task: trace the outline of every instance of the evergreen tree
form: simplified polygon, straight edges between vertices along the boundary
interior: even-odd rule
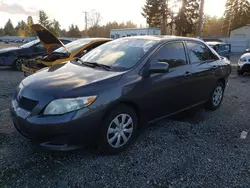
[[[180,10],[178,14],[175,18],[176,29],[177,31],[177,35],[186,36],[187,34],[191,34],[195,33],[196,28],[198,19],[199,17],[199,1],[201,0],[182,0],[182,5]]]
[[[68,37],[76,37],[77,38],[82,36],[80,31],[77,25],[71,24],[69,28],[69,30],[67,34]]]
[[[226,5],[226,9],[224,13],[224,22],[223,31],[229,33],[231,30],[244,26],[250,22],[250,4],[248,0],[227,0]]]
[[[164,9],[165,7],[166,0],[146,0],[146,2],[144,6],[142,8],[142,16],[146,18],[147,23],[149,26],[150,27],[161,27],[162,23],[162,17],[166,10]]]
[[[16,32],[12,23],[10,19],[9,19],[5,25],[4,27],[4,31],[5,35],[13,36],[16,35]]]
[[[60,26],[59,22],[54,19],[51,23],[49,28],[48,28],[55,36],[59,37],[60,35]]]
[[[17,34],[17,36],[26,37],[28,36],[28,27],[26,23],[22,20],[23,21],[18,22],[18,23],[15,29]]]
[[[60,36],[65,37],[67,36],[67,31],[65,29],[61,29],[63,30],[60,30]]]
[[[30,16],[28,16],[27,21],[28,32],[28,36],[35,36],[35,33],[31,27],[34,23],[33,20],[34,19]]]
[[[40,10],[39,13],[39,18],[38,22],[43,26],[53,33],[54,35],[58,37],[59,35],[60,37],[60,26],[59,22],[54,19],[53,21],[50,21],[48,16],[44,11]]]
[[[226,36],[226,33],[222,32],[222,29],[221,29],[223,25],[224,19],[221,17],[216,17],[214,16],[212,17],[208,15],[204,15],[204,19],[202,33],[203,36]]]
[[[47,14],[42,10],[40,10],[39,13],[39,21],[38,19],[39,24],[40,24],[46,28],[49,28],[51,25],[51,23],[49,19]]]
[[[3,36],[4,34],[4,29],[2,28],[0,28],[0,36]]]

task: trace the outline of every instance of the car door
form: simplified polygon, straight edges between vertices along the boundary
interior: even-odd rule
[[[218,63],[219,57],[214,54],[213,53],[206,45],[200,42],[194,41],[186,41],[186,44],[190,61],[192,72],[191,78],[192,82],[190,85],[190,91],[192,94],[192,98],[189,100],[194,104],[196,104],[203,101],[207,100],[213,88],[217,78],[216,77],[216,72],[219,68]]]
[[[169,73],[162,73],[152,74],[148,77],[142,79],[140,86],[142,91],[146,88],[145,92],[141,93],[141,104],[140,104],[145,112],[151,112],[146,114],[150,121],[151,120],[156,119],[180,110],[188,106],[189,102],[189,81],[190,83],[189,77],[191,73],[191,69],[190,65],[187,60],[186,53],[183,42],[181,41],[164,44],[160,49],[158,49],[154,54],[147,63],[150,67],[153,64],[160,62],[164,62],[169,64]]]
[[[225,57],[227,57],[229,60],[230,54],[230,44],[220,44],[219,47],[219,55]]]

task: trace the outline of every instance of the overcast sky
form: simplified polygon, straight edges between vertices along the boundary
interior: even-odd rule
[[[84,29],[84,16],[83,11],[89,11],[94,10],[101,13],[102,19],[102,24],[103,24],[109,21],[117,21],[119,22],[131,20],[135,23],[144,25],[146,24],[145,20],[141,15],[141,8],[144,4],[146,0],[79,0],[15,0],[0,0],[0,27],[4,26],[4,25],[9,18],[12,20],[14,25],[20,20],[27,20],[27,16],[30,15],[32,16],[35,23],[37,21],[38,11],[42,9],[48,14],[51,19],[55,18],[60,23],[62,28],[66,28],[72,23],[78,25],[80,29]],[[205,13],[211,15],[222,16],[225,9],[225,0],[205,0]]]

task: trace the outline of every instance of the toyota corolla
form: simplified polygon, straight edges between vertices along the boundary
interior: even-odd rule
[[[70,150],[94,143],[104,152],[113,154],[124,150],[134,139],[138,130],[150,123],[203,103],[208,110],[215,110],[220,106],[231,69],[230,60],[220,57],[217,53],[201,40],[192,38],[161,36],[142,36],[122,38],[106,43],[94,49],[82,57],[70,62],[62,63],[42,70],[26,78],[21,82],[13,96],[11,109],[13,124],[19,134],[36,144],[48,149],[61,150]]]

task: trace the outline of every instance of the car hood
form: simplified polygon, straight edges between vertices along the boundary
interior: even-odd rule
[[[55,97],[74,97],[75,95],[79,95],[79,88],[82,95],[84,91],[85,92],[93,92],[100,89],[104,89],[108,85],[112,84],[121,78],[121,75],[125,72],[117,72],[109,71],[97,68],[86,67],[82,65],[80,65],[73,63],[69,62],[67,63],[63,63],[47,68],[42,69],[34,74],[29,76],[22,81],[22,84],[27,88],[33,91],[51,95]],[[87,90],[81,90],[83,86]]]
[[[33,24],[31,27],[36,33],[41,42],[44,46],[47,52],[47,53],[51,53],[54,46],[63,47],[64,47],[66,52],[69,53],[66,48],[64,44],[52,33],[47,29],[41,25],[39,24]]]
[[[7,47],[9,48],[0,49],[0,54],[8,52],[17,51],[15,50],[20,50],[20,48],[18,47]]]
[[[250,52],[248,52],[244,54],[240,57],[243,58],[250,58]]]

